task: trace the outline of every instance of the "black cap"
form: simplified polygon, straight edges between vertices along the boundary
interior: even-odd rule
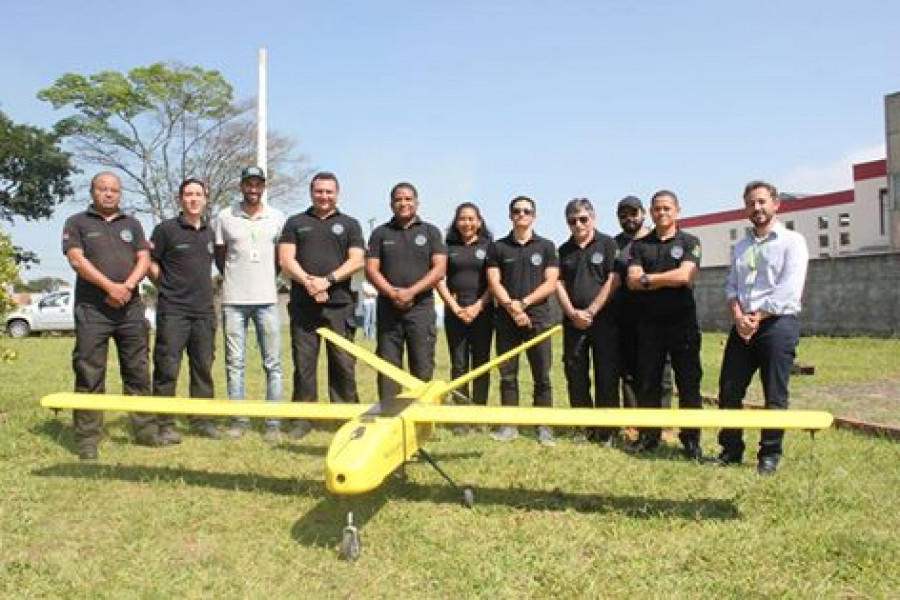
[[[251,166],[243,169],[241,176],[241,181],[251,178],[258,178],[265,181],[266,179],[265,171],[261,168],[257,166]]]
[[[617,211],[623,208],[632,208],[640,211],[644,211],[644,208],[640,199],[635,196],[629,195],[620,200],[618,204]]]

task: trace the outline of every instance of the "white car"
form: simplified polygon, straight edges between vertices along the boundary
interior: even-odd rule
[[[73,311],[73,303],[74,291],[60,291],[44,295],[37,303],[21,307],[6,316],[6,330],[12,338],[22,338],[38,332],[65,332],[74,331],[75,327]],[[150,328],[155,328],[155,310],[151,307],[147,307],[145,313]]]

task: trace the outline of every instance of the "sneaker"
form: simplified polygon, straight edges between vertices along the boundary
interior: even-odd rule
[[[721,466],[725,466],[740,465],[743,459],[742,455],[734,454],[730,453],[726,451],[722,451],[718,456],[715,461],[717,465]]]
[[[682,452],[684,456],[690,460],[701,461],[703,457],[701,445],[697,442],[691,441],[684,443]]]
[[[163,440],[166,445],[171,445],[180,444],[182,441],[182,436],[171,426],[160,426],[158,436]]]
[[[313,428],[312,424],[306,420],[295,420],[292,427],[287,434],[290,439],[295,440],[300,440],[310,433]]]
[[[581,445],[589,442],[589,435],[584,429],[578,428],[573,435],[572,439],[573,443]]]
[[[625,447],[625,452],[629,454],[641,454],[654,451],[659,447],[659,440],[639,439],[641,438],[627,443]]]
[[[489,436],[494,440],[503,442],[515,440],[519,435],[517,426],[502,426]]]
[[[615,444],[615,435],[611,434],[605,434],[596,436],[595,440],[597,444],[601,447],[605,449],[609,449],[614,448]]]
[[[279,426],[267,426],[264,433],[263,438],[266,443],[272,445],[276,444],[280,441],[281,435],[281,431]]]
[[[244,435],[246,428],[243,424],[235,423],[230,426],[226,431],[226,435],[231,439],[240,439]]]
[[[537,428],[538,436],[538,440],[541,445],[547,447],[552,447],[556,445],[556,443],[550,426],[542,425]]]

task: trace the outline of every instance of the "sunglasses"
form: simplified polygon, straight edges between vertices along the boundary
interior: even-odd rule
[[[573,226],[577,223],[583,225],[587,224],[591,218],[585,215],[580,215],[582,216],[568,218],[567,221],[569,226]]]
[[[518,207],[511,209],[511,215],[531,215],[535,212],[531,208],[521,207]]]

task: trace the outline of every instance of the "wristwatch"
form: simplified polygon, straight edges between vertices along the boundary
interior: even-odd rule
[[[530,303],[526,300],[528,299],[523,298],[520,302],[521,305],[523,310],[527,310],[527,309],[530,305]]]
[[[337,281],[335,276],[333,272],[329,273],[326,277],[327,282],[331,285],[334,285]]]
[[[650,282],[648,274],[644,273],[640,276],[639,282],[640,280],[640,284],[643,289],[648,289],[650,285]]]

